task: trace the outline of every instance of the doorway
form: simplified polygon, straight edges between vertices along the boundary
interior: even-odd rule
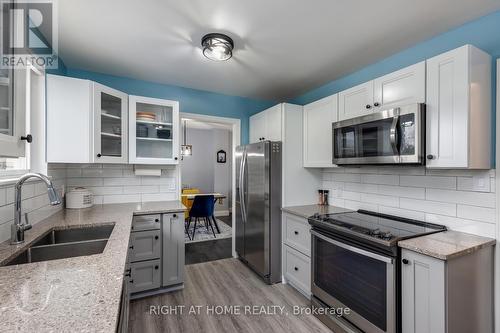
[[[215,201],[212,219],[190,217],[186,222],[186,265],[203,262],[228,258],[234,256],[234,218],[232,212],[234,211],[235,171],[233,160],[233,152],[240,143],[240,120],[238,119],[209,116],[195,114],[181,113],[181,151],[183,152],[180,163],[180,184],[182,200],[187,207],[186,216],[189,216],[192,206],[200,203],[200,198],[196,199],[196,196],[213,195]]]

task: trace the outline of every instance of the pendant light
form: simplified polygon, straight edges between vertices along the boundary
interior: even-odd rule
[[[191,156],[192,154],[192,145],[188,145],[187,142],[187,120],[184,120],[183,137],[183,143],[181,146],[181,155],[182,157],[187,156]]]
[[[202,39],[201,44],[203,49],[203,53],[205,57],[211,60],[216,61],[222,61],[229,60],[232,56],[232,51],[234,47],[234,44],[232,39],[226,35],[218,33],[211,33],[206,35]]]

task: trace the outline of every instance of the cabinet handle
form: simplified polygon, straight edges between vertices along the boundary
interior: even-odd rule
[[[159,268],[158,264],[157,266],[156,264],[154,268],[156,269],[154,270],[156,270],[160,269]]]
[[[27,134],[26,136],[21,136],[20,138],[21,140],[25,140],[29,143],[31,143],[33,139],[33,138],[31,134]]]
[[[294,270],[297,271],[298,271],[298,267],[294,267]]]
[[[155,219],[155,222],[159,222],[159,219]]]
[[[375,107],[379,107],[380,105],[380,103],[376,102],[374,104]]]
[[[133,279],[128,281],[131,283],[134,283],[134,280]]]
[[[407,259],[402,259],[402,263],[406,265],[409,264],[409,260]]]
[[[130,249],[134,249],[134,246],[133,245],[128,248]]]
[[[175,157],[174,160],[178,160],[178,157]]]
[[[159,238],[159,236],[157,234],[155,237],[155,240],[158,240]]]
[[[98,159],[99,158],[102,156],[99,152],[97,155]]]
[[[428,156],[427,154],[427,159],[432,160],[435,158],[434,155],[430,154]]]
[[[131,277],[131,269],[127,269],[126,272],[127,273],[123,276],[130,277]]]
[[[173,218],[177,218],[177,214],[173,214]]]
[[[368,104],[367,106],[366,104],[366,109],[370,109],[372,106]]]
[[[300,233],[298,231],[294,231],[294,234],[297,235]]]

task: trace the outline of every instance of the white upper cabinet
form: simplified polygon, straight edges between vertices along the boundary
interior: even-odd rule
[[[93,83],[88,80],[78,79],[55,75],[47,75],[47,162],[60,163],[91,163],[93,151],[92,142],[93,135],[91,131],[92,126],[93,94]]]
[[[356,117],[365,115],[371,113],[373,110],[373,97],[374,91],[373,80],[365,83],[361,84],[343,91],[339,93],[339,111],[338,116],[339,120],[343,120]]]
[[[30,70],[24,69],[2,69],[0,72],[0,156],[5,157],[18,157],[25,156],[25,141],[20,138],[27,135],[26,130],[27,91],[27,87],[29,83],[28,78]]]
[[[303,110],[303,124],[304,128],[303,147],[303,167],[330,167],[334,166],[332,163],[332,123],[337,121],[338,117],[338,95],[335,94],[306,105]]]
[[[273,141],[282,141],[282,104],[278,104],[270,108],[251,116],[250,119],[250,143],[253,143],[266,140]]]
[[[427,60],[427,100],[426,104],[427,134],[426,140],[427,168],[456,168],[487,169],[491,168],[491,56],[469,44]]]
[[[374,80],[374,111],[390,108],[413,103],[425,103],[425,61],[407,67]]]
[[[129,130],[130,134],[129,143],[129,162],[135,164],[178,164],[179,154],[179,103],[175,101],[144,97],[140,96],[129,96]]]
[[[94,98],[93,127],[94,138],[93,147],[93,162],[100,163],[128,163],[128,158],[127,154],[128,148],[128,95],[124,93],[94,82]]]

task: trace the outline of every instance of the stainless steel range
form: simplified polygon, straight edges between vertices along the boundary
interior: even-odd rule
[[[312,226],[312,301],[314,307],[331,309],[326,313],[336,313],[330,315],[323,313],[317,317],[335,331],[377,333],[394,333],[400,331],[401,306],[400,283],[401,257],[397,244],[399,240],[447,230],[445,226],[393,216],[360,210],[355,212],[321,215],[317,214],[309,218],[309,222]],[[336,316],[339,312],[343,316]]]

